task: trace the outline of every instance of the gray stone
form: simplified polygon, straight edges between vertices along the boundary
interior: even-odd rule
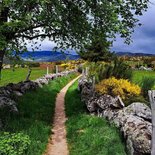
[[[18,113],[18,110],[16,106],[16,102],[13,100],[7,97],[0,97],[0,109],[7,108],[8,108],[10,112]]]
[[[151,122],[151,118],[152,114],[151,116],[151,110],[146,104],[138,102],[134,102],[136,103],[133,103],[125,108],[124,107],[124,112],[128,114],[130,114],[141,117],[142,118],[145,120],[149,121],[150,122]]]
[[[126,139],[127,148],[130,154],[131,155],[149,155],[151,152],[151,138],[152,130],[151,115],[151,111],[149,107],[143,103],[137,102],[133,103],[130,105],[124,108],[124,104],[119,96],[115,97],[113,97],[109,95],[103,94],[105,95],[100,95],[96,93],[93,97],[92,92],[91,82],[85,77],[82,77],[84,78],[79,80],[79,89],[81,92],[81,98],[82,98],[91,114],[94,113],[100,117],[104,117],[113,122],[116,126],[120,128],[120,130],[123,134],[125,141]]]
[[[18,91],[13,91],[13,94],[18,97],[24,96],[22,95],[24,94]]]

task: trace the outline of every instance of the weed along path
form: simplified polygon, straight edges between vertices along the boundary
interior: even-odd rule
[[[66,122],[65,108],[64,104],[65,100],[65,96],[68,89],[81,75],[79,76],[70,82],[61,90],[57,96],[55,106],[54,124],[53,125],[52,134],[49,140],[46,151],[44,154],[45,155],[68,155],[69,153],[67,145],[66,134],[65,122]]]

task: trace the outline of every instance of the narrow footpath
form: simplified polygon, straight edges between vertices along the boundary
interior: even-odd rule
[[[52,135],[51,135],[47,146],[46,153],[45,151],[44,155],[68,155],[69,153],[67,145],[66,135],[66,131],[65,124],[67,117],[66,119],[65,110],[65,96],[68,89],[81,75],[79,76],[70,82],[61,90],[57,96],[55,106],[54,125],[53,123]]]

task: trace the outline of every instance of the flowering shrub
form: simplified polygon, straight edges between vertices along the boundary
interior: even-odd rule
[[[111,78],[103,80],[98,84],[96,85],[96,89],[99,93],[104,94],[108,94],[113,96],[117,96],[118,95],[123,99],[129,98],[131,97],[140,95],[141,91],[141,88],[137,85],[131,83],[127,80],[123,79],[119,79],[119,80],[114,77],[111,77]]]
[[[58,66],[65,68],[67,70],[75,69],[76,67],[76,65],[71,63],[64,63]]]

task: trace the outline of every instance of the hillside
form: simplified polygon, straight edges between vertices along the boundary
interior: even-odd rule
[[[130,57],[134,56],[132,57],[137,56],[151,56],[149,57],[154,56],[155,56],[155,54],[143,53],[138,53],[124,52],[117,52],[115,53],[119,56],[132,56]]]
[[[23,60],[29,61],[44,62],[50,62],[64,60],[68,59],[70,60],[74,60],[79,59],[79,56],[77,55],[70,54],[64,53],[53,51],[36,51],[32,52],[27,52],[22,54],[21,56]]]

